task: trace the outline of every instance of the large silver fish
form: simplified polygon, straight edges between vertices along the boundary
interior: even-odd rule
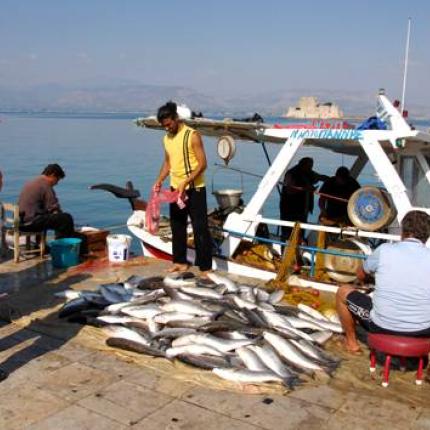
[[[295,373],[284,364],[280,359],[278,355],[272,347],[268,345],[264,345],[263,347],[256,345],[249,347],[252,351],[256,353],[258,357],[262,362],[268,368],[284,379],[292,378],[296,377]]]
[[[247,368],[252,371],[265,371],[270,370],[264,364],[258,356],[253,350],[246,346],[237,349],[236,352],[239,357],[243,362]]]
[[[265,340],[289,363],[296,367],[307,369],[314,371],[324,371],[324,369],[318,364],[301,353],[292,343],[278,335],[266,331],[263,335]]]
[[[165,352],[157,348],[152,345],[145,345],[141,343],[128,339],[119,337],[119,338],[114,337],[106,339],[106,344],[112,347],[118,348],[138,353],[159,357],[166,357]]]
[[[167,312],[163,312],[156,315],[152,318],[154,322],[161,324],[167,324],[171,322],[172,321],[180,321],[187,320],[187,319],[191,320],[196,317],[193,314],[176,311],[165,311]],[[210,319],[206,317],[208,322],[209,320]]]
[[[213,312],[208,310],[202,306],[197,302],[186,301],[182,300],[172,300],[172,301],[161,306],[161,310],[169,312],[177,312],[186,313],[199,316],[212,316]]]
[[[229,293],[237,293],[239,290],[238,286],[230,279],[228,278],[212,272],[207,275],[210,280],[219,285],[222,284],[226,286],[228,290]]]
[[[149,304],[145,305],[136,305],[138,306],[133,305],[122,307],[120,310],[121,313],[138,318],[148,319],[152,319],[156,315],[162,312],[159,306],[155,304]]]
[[[214,368],[231,368],[232,366],[231,360],[227,357],[222,357],[210,355],[203,355],[187,354],[183,353],[176,356],[176,360],[177,359],[189,365],[203,369],[210,370]]]
[[[166,350],[166,355],[168,358],[172,358],[178,355],[184,354],[201,355],[205,355],[224,356],[224,353],[212,347],[207,345],[194,344],[186,345],[175,347],[170,348]]]
[[[317,343],[317,344],[322,345],[328,341],[333,335],[333,332],[327,330],[325,331],[315,332],[309,335],[311,339],[310,340]]]
[[[191,334],[189,335],[183,336],[176,339],[171,343],[173,347],[188,345],[192,344],[207,345],[212,347],[218,350],[226,353],[241,347],[255,343],[255,340],[249,339],[234,340],[228,339],[223,339],[207,334]]]
[[[126,339],[148,346],[150,345],[150,340],[133,330],[132,329],[116,325],[112,326],[108,326],[103,329],[106,334],[111,338],[121,338]]]
[[[272,292],[269,297],[268,301],[273,305],[277,304],[282,301],[283,298],[285,293],[283,290],[279,290]]]
[[[253,371],[246,369],[234,369],[218,368],[214,368],[213,373],[222,378],[230,381],[251,384],[256,383],[279,382],[284,383],[283,379],[274,373],[270,371]]]
[[[111,304],[118,303],[131,300],[133,296],[131,292],[125,288],[122,284],[106,284],[100,286],[100,292],[103,297]]]
[[[175,288],[183,286],[195,286],[196,284],[196,278],[194,274],[190,272],[180,272],[178,273],[172,273],[166,276],[163,280],[164,284],[169,287]]]
[[[185,287],[180,287],[180,291],[192,297],[202,298],[206,298],[219,299],[223,297],[223,295],[219,293],[214,289],[202,287],[197,287],[183,286]]]
[[[327,317],[326,317],[318,311],[302,303],[299,303],[297,306],[298,309],[303,312],[307,314],[311,317],[318,320],[329,321]]]

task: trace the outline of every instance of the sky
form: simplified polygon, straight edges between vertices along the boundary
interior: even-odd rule
[[[408,75],[407,98],[413,102],[426,103],[430,98],[430,2],[422,0],[299,1],[277,0],[222,0],[212,1],[182,0],[148,1],[140,0],[0,0],[0,87],[12,88],[46,84],[91,85],[95,83],[136,82],[145,84],[185,86],[207,94],[236,95],[300,88],[339,91],[376,92],[381,86],[398,98],[401,94],[407,23],[408,16],[412,18],[412,27]]]

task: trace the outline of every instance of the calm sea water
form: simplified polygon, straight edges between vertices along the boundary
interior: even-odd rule
[[[139,128],[134,125],[132,115],[116,115],[106,114],[82,116],[70,115],[16,115],[0,114],[0,142],[1,154],[0,167],[4,175],[4,186],[0,199],[6,201],[16,201],[24,182],[40,173],[46,164],[56,162],[63,166],[67,177],[55,188],[64,210],[72,213],[77,225],[89,225],[102,228],[126,223],[130,208],[127,201],[118,199],[109,193],[87,189],[90,185],[98,183],[110,183],[123,186],[127,180],[131,180],[144,198],[148,198],[151,187],[158,173],[163,157],[162,132]],[[245,201],[251,196],[258,182],[257,178],[214,167],[214,163],[221,163],[216,154],[216,138],[204,138],[208,160],[207,185],[209,190],[225,188],[238,188],[242,180]],[[238,141],[236,156],[229,165],[258,174],[264,174],[268,165],[260,144]],[[312,155],[315,161],[314,169],[321,173],[331,175],[339,165],[351,166],[353,158],[316,149],[303,148],[296,158]],[[275,190],[264,207],[264,216],[278,216],[278,196]],[[368,167],[359,179],[364,184],[377,183],[377,178]],[[269,157],[273,159],[281,146],[268,144]],[[430,121],[416,122],[417,128],[429,128]],[[210,207],[217,206],[213,196],[209,193],[208,202]],[[277,118],[269,118],[266,122],[284,122]]]

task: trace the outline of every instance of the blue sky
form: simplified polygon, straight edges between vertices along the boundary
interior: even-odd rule
[[[374,93],[379,87],[384,87],[395,97],[401,94],[404,51],[408,16],[412,17],[412,27],[408,92],[408,100],[426,103],[430,95],[430,2],[414,0],[308,1],[292,2],[285,0],[150,1],[136,0],[1,0],[0,29],[0,86],[17,86],[54,83],[64,84],[104,82],[128,80],[147,84],[182,85],[210,94],[242,94],[300,88],[336,91],[348,90]]]

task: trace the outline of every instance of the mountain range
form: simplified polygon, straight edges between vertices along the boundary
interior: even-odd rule
[[[264,116],[279,116],[285,113],[289,106],[295,105],[301,96],[316,96],[321,103],[334,102],[344,111],[346,117],[369,116],[375,111],[375,95],[357,91],[331,91],[315,89],[286,89],[268,92],[258,92],[237,96],[228,96],[216,94],[207,94],[188,87],[161,85],[151,85],[132,82],[109,82],[104,83],[89,83],[69,85],[51,84],[39,85],[15,88],[0,86],[0,112],[50,112],[73,113],[104,112],[136,112],[144,114],[153,114],[159,106],[170,100],[185,104],[195,111],[208,115],[247,115],[256,112]],[[414,118],[429,118],[430,114],[427,107],[416,105],[408,107]]]

